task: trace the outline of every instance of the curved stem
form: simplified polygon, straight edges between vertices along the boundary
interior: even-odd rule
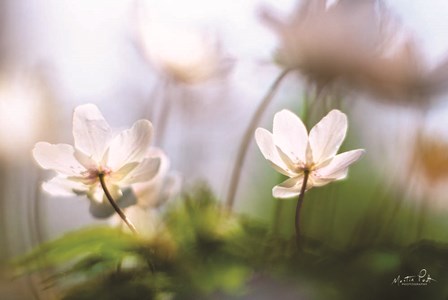
[[[124,213],[116,203],[113,199],[108,189],[104,179],[104,175],[105,174],[101,173],[98,175],[103,190],[109,202],[120,217],[125,223],[133,233],[137,233],[135,226],[132,224]]]
[[[229,211],[232,209],[234,202],[235,196],[237,191],[241,173],[249,145],[256,127],[260,120],[264,112],[270,103],[284,77],[290,72],[290,69],[286,69],[280,73],[276,79],[272,84],[267,93],[264,97],[260,105],[253,116],[246,130],[241,143],[238,150],[237,157],[234,164],[231,177],[231,181],[229,187],[226,202],[226,206]]]
[[[305,169],[304,172],[304,177],[299,197],[298,198],[296,209],[295,221],[296,239],[297,244],[300,250],[300,214],[305,194],[307,183],[309,176],[309,170]]]

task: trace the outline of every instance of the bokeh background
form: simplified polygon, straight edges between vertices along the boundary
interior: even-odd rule
[[[278,41],[275,34],[260,22],[259,11],[265,6],[287,16],[297,3],[293,0],[249,0],[242,2],[214,0],[160,1],[96,0],[0,0],[0,256],[2,261],[23,253],[40,243],[87,224],[108,222],[94,219],[88,212],[88,202],[83,199],[52,197],[41,192],[40,183],[53,174],[38,169],[31,156],[31,149],[36,141],[72,143],[71,118],[73,108],[80,104],[96,103],[113,128],[127,128],[138,118],[146,118],[152,121],[156,129],[154,144],[166,152],[171,161],[171,168],[180,173],[186,186],[199,180],[206,181],[220,198],[225,198],[237,149],[249,120],[267,89],[280,70],[272,60]],[[342,248],[353,243],[371,243],[375,240],[382,243],[407,244],[423,238],[448,242],[448,190],[448,108],[444,94],[427,101],[426,109],[406,103],[396,103],[386,98],[358,93],[341,101],[340,108],[349,115],[349,133],[345,148],[365,148],[368,154],[351,171],[349,180],[310,192],[304,210],[304,230],[308,235]],[[281,179],[268,165],[252,142],[242,175],[235,210],[269,222],[281,215],[280,234],[291,235],[294,201],[273,201],[270,189]],[[416,38],[427,66],[435,66],[448,52],[448,2],[441,0],[391,0],[386,3],[393,13]],[[283,107],[300,113],[305,83],[299,75],[286,78],[260,125],[270,130],[274,113]],[[52,291],[41,291],[38,278],[30,278],[0,284],[1,299],[50,299]],[[190,74],[179,74],[178,69],[190,64],[197,68]],[[167,60],[176,62],[167,70],[163,62]],[[155,28],[154,32],[142,33],[144,26]]]

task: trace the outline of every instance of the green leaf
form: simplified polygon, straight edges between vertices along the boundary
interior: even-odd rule
[[[46,268],[55,267],[59,267],[75,260],[80,260],[84,259],[84,264],[77,265],[76,268],[84,267],[85,270],[101,262],[114,260],[118,261],[126,255],[141,246],[141,241],[135,236],[126,234],[119,230],[107,227],[92,227],[68,233],[57,239],[43,244],[27,254],[14,260],[11,264],[19,274],[27,273]]]

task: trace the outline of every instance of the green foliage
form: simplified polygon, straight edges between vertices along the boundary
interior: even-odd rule
[[[58,267],[75,259],[77,262],[73,264],[69,264],[69,268],[64,272],[63,276],[73,273],[96,270],[100,265],[106,269],[120,261],[122,257],[134,252],[140,246],[137,238],[123,233],[117,229],[106,227],[97,227],[93,228],[88,228],[69,233],[56,240],[48,242],[38,247],[30,253],[20,258],[16,259],[13,263],[19,273],[26,271],[30,272],[38,270],[44,267]]]
[[[13,262],[17,275],[51,268],[53,275],[44,282],[62,290],[65,299],[161,299],[281,299],[377,299],[447,299],[448,289],[445,284],[448,280],[448,245],[432,242],[420,242],[405,246],[376,243],[369,245],[364,242],[337,249],[319,240],[308,237],[301,238],[303,247],[299,252],[294,238],[289,239],[273,233],[268,226],[245,216],[232,214],[225,211],[211,192],[202,185],[185,194],[176,202],[168,206],[163,217],[164,225],[153,239],[145,239],[110,228],[104,227],[82,229],[40,246],[30,253]],[[392,281],[399,276],[418,275],[423,268],[436,280],[425,286],[399,286]]]

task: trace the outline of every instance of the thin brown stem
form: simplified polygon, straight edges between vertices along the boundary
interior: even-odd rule
[[[138,234],[135,227],[130,221],[124,213],[116,203],[110,193],[105,182],[104,175],[105,174],[101,173],[97,176],[99,176],[100,183],[105,194],[109,202],[120,217],[134,234]]]
[[[295,221],[296,239],[297,244],[299,249],[301,248],[300,244],[301,240],[300,235],[301,237],[300,230],[300,214],[305,194],[307,184],[309,176],[309,170],[305,169],[304,172],[304,176],[302,185],[299,197],[298,198],[296,209]]]
[[[231,211],[233,207],[236,193],[238,189],[241,173],[245,160],[248,148],[252,139],[253,134],[263,114],[273,98],[281,83],[283,79],[290,71],[290,69],[286,69],[280,73],[276,79],[272,84],[252,118],[246,130],[240,145],[237,153],[237,157],[234,164],[232,172],[226,202],[226,206],[229,211]]]

